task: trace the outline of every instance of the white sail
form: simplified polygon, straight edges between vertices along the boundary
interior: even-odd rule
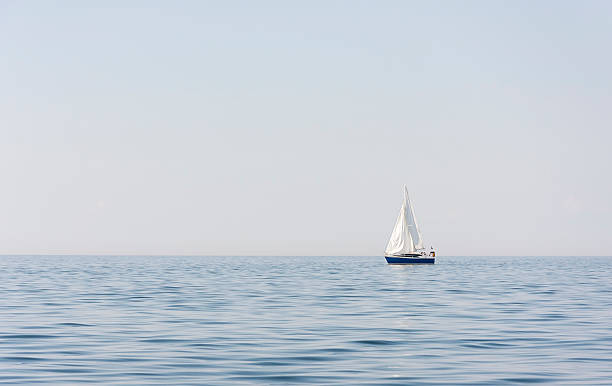
[[[406,217],[406,221],[413,243],[415,250],[423,249],[423,242],[421,234],[417,223],[412,204],[409,198],[408,192],[406,186],[404,186],[404,201],[408,203],[407,208]]]
[[[410,207],[409,199],[407,194],[407,190],[405,190],[404,200],[391,236],[386,248],[385,253],[387,255],[396,255],[412,253],[415,251],[415,247],[410,229],[412,228],[407,221],[409,216],[412,223],[414,217]]]

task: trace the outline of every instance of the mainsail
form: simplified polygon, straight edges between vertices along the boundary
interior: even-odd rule
[[[423,241],[417,224],[412,205],[409,198],[406,186],[404,186],[404,200],[393,231],[390,239],[385,251],[385,255],[398,255],[412,253],[419,249],[423,249]]]
[[[422,238],[416,219],[414,212],[414,209],[408,195],[408,191],[405,185],[404,187],[404,200],[408,202],[408,206],[409,210],[407,212],[407,222],[411,236],[413,241],[414,247],[416,250],[423,249],[423,243]]]

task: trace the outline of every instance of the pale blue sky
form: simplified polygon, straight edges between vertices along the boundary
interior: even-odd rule
[[[0,3],[0,216],[0,253],[227,254],[382,254],[401,203],[401,185],[408,184],[427,244],[433,244],[442,255],[612,255],[612,181],[610,177],[612,134],[612,2],[514,1],[451,2],[367,1],[274,2],[194,1],[4,1]]]

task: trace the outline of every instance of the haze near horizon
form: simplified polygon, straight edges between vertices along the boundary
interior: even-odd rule
[[[360,255],[382,255],[402,201],[402,185],[407,184],[425,241],[443,255],[611,255],[612,183],[609,176],[612,110],[611,2],[530,2],[300,2],[128,2],[26,1],[0,3],[0,159],[3,187],[0,191],[0,254],[65,254]]]

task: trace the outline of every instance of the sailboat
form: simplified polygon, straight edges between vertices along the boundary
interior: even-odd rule
[[[396,223],[385,251],[385,259],[390,264],[435,264],[435,252],[432,248],[428,254],[423,246],[423,240],[414,214],[414,210],[411,203],[406,186],[404,184],[404,199]]]

